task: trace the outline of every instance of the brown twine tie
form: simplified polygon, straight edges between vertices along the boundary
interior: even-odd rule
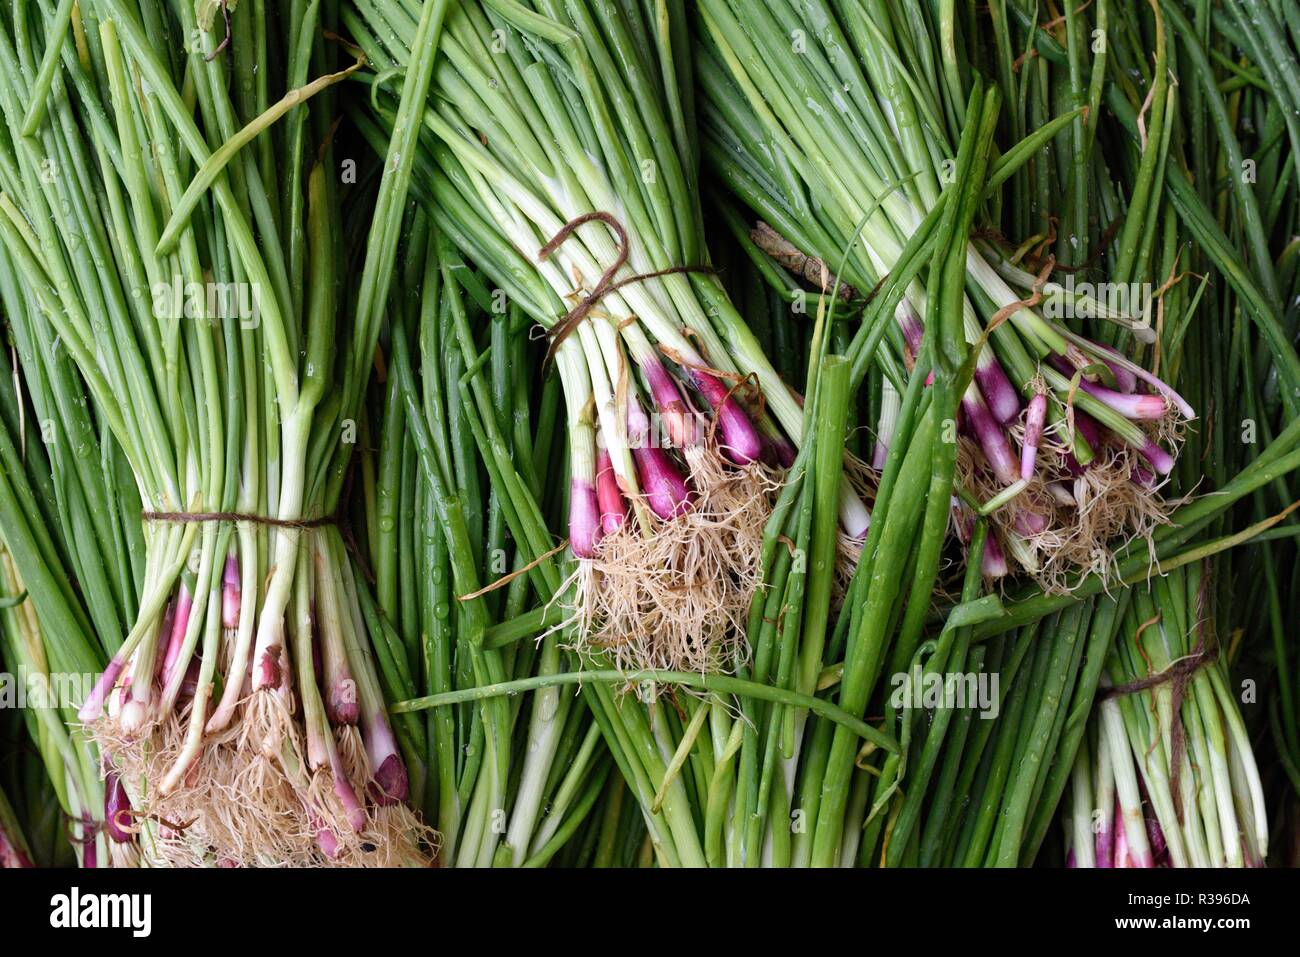
[[[634,275],[615,282],[613,277],[625,264],[629,255],[629,242],[626,228],[611,214],[600,210],[577,216],[565,224],[538,252],[538,261],[545,261],[582,226],[590,222],[601,222],[608,226],[617,236],[617,254],[614,261],[605,271],[593,290],[561,319],[547,330],[549,343],[544,362],[544,368],[549,366],[559,345],[571,334],[605,296],[629,285],[668,275],[690,273],[714,273],[713,268],[705,266],[675,266],[660,270]]]
[[[1185,731],[1181,715],[1181,709],[1188,683],[1200,668],[1216,659],[1217,651],[1206,648],[1203,628],[1198,641],[1191,654],[1172,663],[1168,668],[1156,673],[1124,684],[1103,689],[1099,692],[1098,699],[1102,701],[1117,697],[1130,695],[1167,683],[1171,684],[1172,707],[1171,736],[1171,789],[1177,818],[1181,822],[1183,818],[1183,809],[1180,791],[1181,771],[1181,762],[1185,748]]]
[[[212,512],[150,511],[142,511],[141,516],[145,521],[175,524],[191,524],[225,522],[242,522],[269,527],[304,530],[339,524],[337,515],[330,515],[312,519],[282,519],[250,513],[216,511]]]

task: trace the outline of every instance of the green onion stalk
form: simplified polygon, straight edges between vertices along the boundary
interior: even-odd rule
[[[0,788],[0,869],[22,869],[35,867],[34,856],[26,835],[23,823],[6,793],[6,788],[10,786],[7,781]],[[5,642],[0,642],[0,666],[6,670],[6,695],[13,694],[15,690],[12,674],[8,669],[14,667],[15,658],[11,657]],[[18,743],[8,738],[17,729],[6,727],[3,742],[6,752],[10,757],[11,771],[16,772],[20,762],[16,760]],[[9,599],[14,604],[24,601],[26,596],[21,593]]]
[[[801,441],[801,399],[780,378],[716,279],[708,274],[697,188],[690,73],[680,12],[652,18],[637,4],[494,3],[462,3],[449,11],[432,76],[433,95],[416,105],[423,136],[411,160],[425,184],[435,225],[491,277],[494,287],[549,334],[549,356],[563,385],[569,451],[568,542],[578,562],[571,602],[583,624],[578,640],[629,666],[709,671],[734,667],[739,629],[756,582],[760,532],[782,469],[789,466]],[[384,129],[409,105],[405,95],[396,105],[388,78],[410,68],[420,5],[409,0],[353,3],[342,11],[343,22],[378,72],[369,78],[371,108],[358,124]],[[848,541],[861,540],[870,517],[852,482],[844,482],[841,527]]]
[[[955,137],[962,126],[981,28],[957,16],[955,6],[852,0],[746,5],[733,0],[700,3],[695,33],[703,147],[708,167],[736,198],[765,221],[755,235],[771,260],[782,261],[764,235],[825,264],[862,295],[895,275],[909,240],[933,230],[943,213],[944,185],[952,176]],[[1067,571],[1109,561],[1104,541],[1118,535],[1148,534],[1167,512],[1156,491],[1173,467],[1178,436],[1195,411],[1176,391],[1099,337],[1085,338],[1065,317],[1117,322],[1147,337],[1157,307],[1147,297],[1119,303],[1051,277],[1056,258],[1034,257],[1032,270],[1023,261],[1034,248],[1054,248],[1049,230],[1013,252],[985,238],[1004,226],[1027,230],[1031,203],[1045,221],[1054,197],[1039,154],[1057,138],[1073,136],[1088,111],[1083,89],[1059,112],[1055,102],[1028,128],[1021,117],[1034,70],[1024,70],[1021,85],[998,84],[1008,106],[1001,130],[1011,143],[992,168],[977,234],[970,243],[962,319],[965,338],[977,351],[975,375],[963,394],[959,421],[961,486],[974,501],[954,509],[958,535],[968,541],[973,512],[991,516],[998,538],[984,554],[989,575],[1004,571],[1003,551],[1046,584],[1059,585]],[[893,392],[901,395],[919,347],[926,294],[924,275],[912,275],[881,353]],[[1174,94],[1166,78],[1164,33],[1158,31],[1152,113],[1142,155],[1147,168],[1164,161]],[[1141,232],[1153,173],[1136,180],[1121,251]],[[1082,149],[1078,174],[1083,191],[1105,168],[1099,152]],[[1087,259],[1088,231],[1082,229],[1064,244],[1072,264]],[[881,407],[881,451],[890,444],[895,401],[891,396]],[[1142,291],[1121,255],[1110,281]],[[1036,175],[1048,192],[1031,196],[1022,186]],[[1072,142],[1045,156],[1071,155],[1079,148]]]
[[[327,36],[337,14],[330,4],[303,3],[280,36],[251,4],[230,11],[230,39],[209,5],[200,23],[192,7],[106,2],[90,4],[18,4],[0,22],[4,132],[0,137],[0,234],[23,299],[31,305],[35,341],[58,343],[85,382],[87,403],[128,461],[144,553],[132,621],[109,640],[112,656],[78,711],[121,782],[156,864],[388,863],[427,860],[426,832],[403,803],[409,789],[405,762],[387,716],[355,579],[335,522],[360,401],[377,337],[377,323],[351,320],[341,285],[345,224],[332,144],[333,86],[359,66]]]
[[[637,802],[628,799],[628,786],[619,774],[611,774],[605,788],[597,798],[591,814],[591,823],[562,849],[553,861],[557,867],[613,868],[654,867],[654,853]]]
[[[49,800],[50,788],[44,764],[31,748],[24,716],[16,708],[7,708],[0,716],[0,747],[7,758],[0,766],[0,810],[4,823],[0,827],[5,833],[9,848],[6,859],[10,867],[49,866],[74,866],[76,861],[73,845],[68,839],[66,821],[61,808]],[[15,667],[4,660],[5,650],[0,646],[0,668],[11,674]],[[14,689],[10,683],[6,695]]]

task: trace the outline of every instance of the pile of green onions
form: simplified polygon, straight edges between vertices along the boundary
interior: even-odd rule
[[[522,311],[553,335],[554,363],[564,385],[569,443],[568,542],[580,562],[573,602],[584,623],[579,639],[592,648],[608,647],[627,666],[713,670],[729,667],[737,651],[734,638],[753,590],[759,526],[769,506],[770,468],[790,466],[804,420],[798,397],[783,383],[715,279],[706,274],[691,127],[681,109],[689,78],[679,12],[670,31],[633,8],[596,7],[565,10],[554,4],[463,3],[448,11],[431,75],[438,91],[417,115],[425,134],[416,163],[429,191],[431,217]],[[393,70],[416,68],[411,51],[423,53],[417,4],[389,0],[346,7],[342,19],[379,72],[372,84],[372,123],[396,123],[382,80]],[[840,519],[847,538],[860,541],[869,522],[866,508],[846,481]]]
[[[1152,592],[1135,591],[1120,638],[1112,649],[1102,687],[1120,688],[1135,680],[1166,674],[1168,679],[1129,694],[1102,697],[1093,745],[1080,751],[1071,779],[1067,862],[1076,867],[1261,867],[1268,850],[1268,828],[1262,786],[1249,736],[1229,684],[1225,660],[1215,656],[1214,610],[1205,607],[1209,590],[1204,567],[1197,564],[1155,580]],[[1169,670],[1187,666],[1178,678]]]
[[[0,495],[0,662],[49,685],[88,675],[89,694],[4,719],[0,740],[30,739],[30,756],[0,767],[0,867],[379,865],[757,867],[1264,866],[1300,823],[1300,678],[1287,627],[1297,609],[1300,447],[1300,14],[1268,0],[1066,4],[938,0],[290,0],[276,18],[258,3],[20,0],[0,13],[0,306],[13,349],[1,362]]]
[[[563,445],[559,379],[543,375],[528,347],[528,320],[517,308],[495,312],[483,275],[471,269],[419,212],[403,233],[403,268],[390,296],[387,380],[375,389],[377,455],[364,461],[367,550],[375,581],[375,602],[366,614],[381,621],[386,640],[375,645],[390,695],[400,700],[438,694],[449,703],[423,716],[411,709],[397,719],[418,719],[417,745],[426,780],[412,780],[412,800],[441,834],[442,866],[545,866],[589,823],[595,802],[610,781],[620,780],[585,702],[544,681],[563,672],[562,633],[551,631],[539,641],[530,640],[560,614],[553,604],[566,576],[540,516],[540,502],[554,509],[564,501]],[[537,679],[539,687],[476,700],[477,688]]]
[[[797,250],[834,268],[852,288],[866,292],[896,274],[906,243],[936,227],[955,154],[952,141],[965,117],[965,93],[976,74],[951,48],[956,31],[954,4],[934,10],[921,4],[892,5],[879,0],[821,0],[753,5],[727,0],[699,4],[698,56],[705,152],[711,171]],[[1172,448],[1194,409],[1170,387],[1116,350],[1048,317],[1056,308],[1145,329],[1153,320],[1154,303],[1124,313],[1048,280],[1055,259],[1031,273],[990,242],[970,243],[962,324],[967,341],[978,348],[974,377],[961,397],[962,503],[954,503],[957,533],[968,540],[972,510],[991,516],[1000,535],[985,552],[986,574],[1004,574],[1003,546],[1025,570],[1058,587],[1071,570],[1105,566],[1109,538],[1149,533],[1165,516],[1154,488],[1175,463]],[[881,455],[893,443],[892,420],[920,343],[926,293],[917,278],[896,307],[897,329],[887,338],[878,445]],[[1068,127],[1083,128],[1082,160],[1090,154],[1092,132],[1079,103],[1026,136],[1022,123],[1010,123],[1019,142],[1006,156],[1027,159]],[[1110,281],[1127,289],[1142,219],[1127,219]],[[1159,129],[1166,96],[1162,47],[1158,52],[1155,130],[1143,153],[1150,164],[1160,155]],[[1063,234],[1056,252],[1074,263],[1087,257],[1087,230]],[[1020,167],[1010,164],[989,183],[991,192]],[[1004,90],[1014,118],[1024,91]],[[1149,176],[1134,188],[1149,190]]]
[[[344,227],[331,142],[334,115],[328,87],[348,74],[337,68],[346,51],[324,39],[330,10],[313,2],[292,18],[292,34],[276,38],[252,9],[229,11],[239,42],[221,53],[222,25],[197,24],[192,8],[108,1],[44,11],[19,3],[3,22],[0,229],[18,290],[46,341],[55,339],[85,381],[95,421],[110,430],[130,466],[145,549],[134,620],[79,712],[130,798],[156,861],[219,863],[386,863],[426,859],[422,828],[404,806],[408,776],[384,704],[353,571],[334,521],[379,324],[352,318],[343,302]],[[186,47],[151,40],[164,35],[193,37]],[[283,125],[274,121],[314,93]]]
[[[117,472],[126,466],[110,437],[95,435],[83,401],[84,386],[65,356],[56,358],[53,350],[34,346],[32,335],[41,335],[40,316],[29,309],[12,281],[0,286],[22,367],[29,373],[20,378],[5,358],[0,367],[16,387],[0,396],[0,533],[6,546],[0,556],[0,576],[4,582],[2,658],[16,670],[15,685],[39,698],[27,701],[23,715],[70,835],[75,858],[83,867],[131,865],[138,859],[133,816],[119,777],[104,766],[101,752],[79,724],[75,698],[100,672],[134,613],[133,564],[126,554],[139,535],[138,502],[130,489],[115,503]],[[36,357],[50,356],[47,366]],[[79,458],[92,464],[78,468]]]

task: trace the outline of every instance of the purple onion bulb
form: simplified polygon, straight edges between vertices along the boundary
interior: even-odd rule
[[[241,583],[238,564],[235,557],[231,554],[226,560],[223,572],[222,599],[222,626],[227,629],[235,629],[239,626],[241,607]]]
[[[600,516],[601,529],[604,534],[613,534],[623,527],[627,518],[628,508],[614,471],[611,457],[606,449],[600,448],[597,455],[597,473],[596,490]]]
[[[569,514],[569,534],[570,544],[575,556],[581,559],[589,559],[595,556],[595,548],[600,536],[600,512],[595,488],[588,482],[575,478],[571,480]]]
[[[1009,485],[1019,480],[1019,470],[1005,433],[993,418],[976,392],[973,396],[969,391],[962,404],[966,417],[966,424],[979,444],[989,465],[1000,482]]]
[[[721,381],[711,373],[695,370],[694,380],[701,393],[714,409],[722,445],[728,456],[735,464],[744,465],[760,460],[763,454],[763,442],[761,436],[749,417]]]
[[[1040,393],[1033,396],[1029,402],[1026,422],[1024,443],[1021,451],[1020,478],[1026,481],[1031,480],[1035,472],[1037,455],[1041,443],[1047,411],[1047,398],[1045,394]]]
[[[690,508],[691,494],[686,482],[673,459],[662,449],[650,447],[632,449],[637,468],[639,481],[649,507],[660,519],[669,520],[683,514]]]

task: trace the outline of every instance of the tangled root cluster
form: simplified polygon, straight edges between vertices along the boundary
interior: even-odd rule
[[[694,504],[684,515],[665,521],[651,517],[648,534],[630,521],[620,532],[602,538],[592,559],[580,561],[573,579],[573,616],[578,625],[575,646],[579,651],[607,653],[619,668],[714,672],[732,669],[747,653],[745,630],[750,604],[761,581],[763,532],[781,482],[774,471],[758,463],[738,468],[724,461],[716,445],[710,442],[686,450],[690,486],[695,492]]]
[[[185,867],[428,866],[437,852],[439,836],[404,805],[372,807],[365,799],[373,778],[357,729],[349,727],[334,732],[349,782],[365,808],[365,827],[354,830],[336,793],[330,768],[309,769],[303,735],[290,701],[279,692],[260,691],[244,701],[229,729],[206,739],[198,757],[175,789],[164,795],[159,787],[182,753],[189,705],[166,721],[127,735],[109,715],[88,727],[104,754],[110,756],[130,799],[143,858],[151,865]]]
[[[1163,482],[1154,481],[1151,467],[1136,449],[1109,435],[1095,451],[1095,458],[1085,469],[1074,468],[1062,437],[1047,432],[1040,449],[1035,477],[1024,491],[990,517],[992,527],[1009,558],[1029,574],[1048,593],[1065,593],[1081,575],[1096,574],[1109,584],[1117,579],[1117,554],[1122,547],[1138,539],[1150,542],[1155,529],[1170,522],[1169,515],[1180,502],[1162,497]],[[958,441],[957,480],[980,500],[988,500],[1000,490],[977,444],[963,437]],[[1172,415],[1150,426],[1152,437],[1167,447],[1177,447],[1186,424]],[[1018,445],[1023,439],[1023,421],[1011,431]]]

